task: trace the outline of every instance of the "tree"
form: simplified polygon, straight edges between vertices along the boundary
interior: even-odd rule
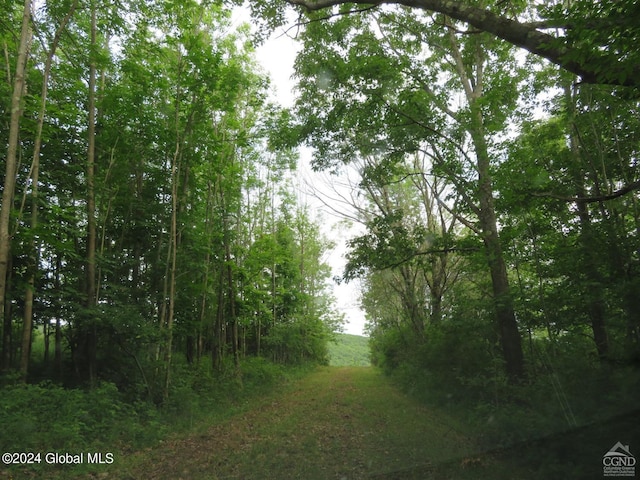
[[[635,139],[638,135],[637,102],[613,95],[607,87],[583,85],[564,89],[552,100],[551,118],[525,121],[520,134],[509,149],[508,157],[496,173],[500,201],[499,210],[511,250],[508,255],[518,267],[519,301],[528,325],[534,332],[543,327],[553,346],[559,337],[576,334],[590,337],[598,359],[607,362],[637,355],[637,302],[628,295],[628,288],[637,282],[635,249],[637,225],[637,194],[616,195],[619,186],[637,182]]]
[[[495,145],[497,136],[516,104],[519,75],[512,49],[484,34],[470,36],[459,33],[459,26],[446,17],[430,18],[404,9],[357,16],[338,17],[328,21],[309,24],[304,34],[305,47],[298,60],[297,67],[302,93],[298,109],[302,121],[298,131],[317,149],[316,168],[333,168],[341,161],[347,163],[356,158],[370,155],[381,159],[368,175],[380,183],[397,181],[398,167],[406,156],[422,151],[431,161],[434,175],[445,178],[460,198],[455,216],[465,226],[478,234],[484,243],[487,264],[492,280],[496,327],[509,377],[514,380],[524,376],[524,363],[519,333],[511,297],[507,268],[503,255],[494,203],[492,168],[498,160]],[[506,68],[517,74],[506,75]]]
[[[2,104],[3,133],[17,158],[30,158],[32,162],[16,162],[4,183],[2,208],[9,239],[4,280],[3,368],[19,368],[27,382],[32,371],[66,384],[97,386],[101,380],[111,381],[132,396],[165,403],[176,387],[176,368],[188,368],[187,377],[210,367],[200,361],[210,355],[214,367],[222,372],[231,362],[239,380],[245,356],[269,354],[281,361],[323,361],[327,338],[336,318],[325,290],[328,268],[319,261],[326,248],[314,220],[300,212],[290,184],[296,154],[275,141],[274,126],[282,111],[267,102],[268,80],[257,70],[248,25],[230,33],[230,10],[221,4],[142,2],[131,0],[112,4],[96,1],[82,5],[72,1],[40,6],[32,20],[39,41],[31,51],[31,60],[15,78],[7,64],[8,81],[20,80],[22,87],[1,83],[2,92],[16,91],[14,106]],[[17,5],[1,7],[15,31],[2,34],[8,64],[25,63],[26,51],[18,49],[16,33],[25,13]],[[44,359],[31,355],[32,332],[43,332]],[[10,131],[15,142],[9,143],[9,126],[16,117],[23,122]],[[32,91],[42,91],[42,96],[24,94],[27,77]],[[276,332],[293,343],[275,342]],[[22,342],[14,340],[22,329]]]
[[[631,0],[601,4],[585,0],[552,4],[548,6],[514,1],[491,3],[487,6],[475,6],[463,1],[441,0],[397,0],[372,2],[364,0],[349,1],[341,0],[286,0],[287,4],[300,6],[309,11],[326,11],[325,16],[342,15],[388,5],[401,5],[423,11],[439,13],[473,27],[467,33],[483,31],[545,59],[581,77],[582,81],[588,83],[600,83],[638,87],[638,56],[635,48],[640,34],[637,5]],[[273,25],[283,21],[284,14],[271,4],[273,2],[254,1],[251,6]],[[360,9],[350,10],[352,4],[363,5]],[[548,33],[548,31],[563,32],[559,36]],[[330,8],[340,6],[339,14]]]
[[[97,28],[97,9],[96,2],[92,1],[90,5],[90,16],[89,35],[90,39],[89,52],[88,109],[86,187],[87,228],[86,241],[86,271],[85,287],[87,317],[83,341],[86,354],[89,380],[92,386],[96,384],[97,330],[95,314],[95,309],[98,300],[96,284],[97,280],[96,253],[97,232],[96,227],[96,203],[95,182],[96,160],[96,119],[97,75],[97,53],[98,49]]]
[[[75,0],[57,27],[49,49],[46,53],[46,58],[43,71],[41,95],[41,105],[38,115],[31,167],[31,218],[29,227],[33,233],[37,229],[39,212],[38,186],[39,180],[40,158],[46,109],[48,88],[53,59],[62,35],[77,7],[78,2]],[[30,256],[30,271],[25,294],[25,302],[21,353],[20,372],[26,382],[29,366],[33,325],[33,308],[36,278],[39,260],[39,245],[33,241],[31,245],[32,252]],[[26,190],[23,199],[23,206],[26,199]]]
[[[2,204],[0,208],[0,318],[4,320],[3,337],[3,368],[9,368],[10,352],[9,338],[11,327],[10,319],[6,311],[6,296],[9,259],[11,249],[10,222],[13,205],[16,182],[19,143],[20,121],[22,113],[22,104],[26,89],[26,72],[28,55],[31,39],[31,0],[25,0],[23,6],[20,38],[16,60],[11,97],[9,131],[2,196]],[[9,323],[5,320],[9,318]]]
[[[454,254],[459,249],[456,243],[459,230],[458,219],[447,211],[443,200],[448,187],[440,178],[431,175],[429,162],[425,155],[419,153],[405,163],[396,174],[397,180],[385,179],[382,184],[375,184],[375,159],[368,159],[361,170],[366,178],[359,187],[366,193],[367,205],[356,206],[369,232],[350,241],[351,250],[344,276],[346,280],[389,269],[392,273],[388,288],[398,294],[412,329],[418,337],[424,336],[424,330],[428,324],[439,324],[443,317],[443,298],[455,280],[458,260]]]

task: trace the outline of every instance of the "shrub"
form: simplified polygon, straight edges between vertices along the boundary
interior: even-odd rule
[[[151,406],[142,402],[131,404],[124,403],[115,385],[108,383],[103,383],[93,390],[66,389],[48,382],[37,385],[21,384],[5,387],[0,398],[0,424],[2,424],[2,434],[0,438],[0,449],[4,451],[30,451],[73,450],[91,448],[102,446],[112,448],[124,438],[133,442],[148,441],[152,440],[162,433],[156,414]],[[151,437],[148,432],[155,432]]]

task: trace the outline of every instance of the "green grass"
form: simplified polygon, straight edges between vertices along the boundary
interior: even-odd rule
[[[16,404],[9,410],[26,414],[40,409],[49,414],[39,421],[45,430],[23,438],[39,439],[39,445],[19,445],[26,451],[55,451],[62,453],[113,452],[113,463],[103,465],[63,466],[41,465],[37,468],[0,468],[0,478],[22,479],[43,478],[179,479],[291,479],[314,480],[348,479],[413,480],[493,480],[573,478],[602,478],[602,454],[619,441],[636,453],[638,442],[638,412],[585,427],[508,445],[491,444],[484,434],[465,422],[463,413],[426,405],[415,397],[402,392],[391,379],[372,367],[320,367],[285,375],[282,368],[257,359],[245,366],[244,387],[231,395],[232,390],[191,398],[178,390],[162,416],[136,424],[134,412],[123,410],[116,393],[109,385],[85,398],[78,392],[67,392],[51,387],[41,392],[34,387],[19,387],[10,397],[24,400],[25,405]],[[87,440],[79,429],[67,435],[69,442],[55,447],[51,441],[75,425],[69,421],[79,414],[93,421],[80,426],[101,437],[99,429],[108,429],[108,442]],[[137,428],[144,437],[158,427],[164,431],[157,441],[141,446],[120,442],[116,431],[123,427],[129,434]],[[17,445],[21,428],[34,428],[35,422],[15,422],[2,424],[4,429],[11,428],[11,444]],[[188,420],[167,422],[166,415],[175,415]],[[31,398],[30,393],[39,393],[40,403]],[[42,403],[51,396],[52,405]],[[210,386],[202,385],[200,389],[209,391]]]
[[[453,419],[435,410],[429,409],[397,390],[377,369],[358,367],[323,367],[276,393],[255,401],[243,412],[196,435],[181,436],[167,441],[159,448],[149,452],[143,452],[132,458],[122,478],[159,479],[170,478],[211,479],[302,479],[306,480],[378,478],[392,479],[467,478],[443,473],[439,466],[444,465],[444,472],[466,471],[467,460],[475,448],[474,442],[463,434],[463,427]]]
[[[303,365],[295,367],[278,365],[260,358],[248,358],[243,363],[242,385],[229,373],[215,374],[204,371],[190,372],[177,361],[174,370],[174,380],[170,400],[160,407],[148,402],[127,402],[125,396],[111,383],[101,383],[95,390],[67,389],[52,383],[8,385],[0,388],[0,452],[27,452],[40,453],[39,462],[7,466],[0,463],[0,477],[14,480],[43,478],[59,480],[73,478],[124,478],[133,452],[160,447],[173,436],[198,435],[208,431],[211,425],[219,424],[251,407],[254,402],[309,373],[313,366]],[[47,463],[46,453],[84,454],[85,461],[79,465]],[[113,453],[113,464],[88,464],[88,453]]]
[[[426,406],[412,396],[404,394],[376,368],[354,367],[322,367],[266,396],[250,400],[244,409],[222,421],[202,427],[193,433],[176,435],[151,451],[140,452],[126,459],[115,478],[138,479],[281,479],[326,480],[333,479],[427,480],[431,479],[492,480],[575,478],[600,478],[602,474],[602,455],[621,438],[623,442],[636,445],[636,436],[628,437],[637,425],[637,417],[621,418],[598,426],[503,447],[487,445],[484,439],[472,434],[470,426],[439,408]]]
[[[335,342],[329,342],[329,357],[331,366],[370,366],[370,351],[367,337],[348,334],[338,334]]]

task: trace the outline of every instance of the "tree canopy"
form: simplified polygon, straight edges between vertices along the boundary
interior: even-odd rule
[[[243,359],[258,355],[282,363],[327,362],[327,341],[340,323],[329,288],[329,269],[321,260],[331,245],[321,234],[312,211],[294,199],[295,151],[273,145],[273,127],[282,109],[268,100],[269,80],[258,69],[248,25],[231,29],[231,10],[221,2],[140,2],[133,0],[116,4],[65,2],[20,8],[12,3],[3,5],[5,53],[3,97],[14,103],[3,102],[1,114],[16,140],[8,141],[16,150],[14,171],[8,160],[3,189],[3,224],[9,234],[2,236],[7,268],[3,278],[2,370],[19,369],[24,380],[38,374],[71,385],[112,381],[121,389],[157,402],[166,402],[174,386],[174,364],[206,365],[221,373],[230,362],[241,380]],[[34,336],[44,340],[43,358],[33,358]],[[16,34],[24,28],[25,45]]]
[[[300,95],[290,129],[315,149],[314,167],[338,173],[348,164],[360,174],[359,193],[350,198],[367,233],[352,239],[345,279],[364,278],[376,301],[365,302],[376,335],[390,335],[395,327],[411,332],[403,341],[427,342],[429,325],[446,328],[442,318],[457,318],[464,303],[454,282],[470,281],[480,289],[470,297],[488,300],[474,315],[493,318],[487,340],[499,346],[507,377],[516,382],[527,376],[523,337],[534,329],[526,330],[520,301],[531,302],[523,292],[523,260],[514,256],[512,230],[504,226],[518,224],[523,211],[529,214],[553,201],[569,215],[551,227],[564,232],[575,228],[576,258],[583,274],[575,289],[586,296],[590,285],[598,285],[599,293],[589,295],[580,324],[589,328],[599,358],[611,355],[611,337],[616,327],[607,324],[607,294],[606,268],[588,246],[603,224],[635,205],[637,194],[636,149],[628,142],[637,99],[633,69],[638,49],[622,39],[621,29],[635,29],[629,22],[612,22],[619,15],[633,17],[636,7],[629,3],[601,6],[586,2],[541,6],[525,2],[396,2],[360,3],[291,1],[305,13],[298,20],[303,48],[295,63]],[[549,147],[558,158],[545,166],[512,160],[517,151],[513,138],[525,139],[533,117],[543,118],[559,136]],[[610,94],[612,111],[620,112],[612,131],[600,134],[593,101]],[[636,264],[634,253],[611,254],[627,265]],[[626,238],[631,233],[611,228],[605,236]],[[637,331],[630,309],[626,320],[629,331]],[[628,206],[621,210],[605,202],[619,200]],[[619,155],[613,153],[624,144],[631,149]],[[557,172],[567,183],[549,181]],[[529,157],[540,153],[541,138]],[[523,187],[515,197],[510,185]],[[536,55],[523,56],[517,46]],[[284,20],[271,12],[272,22]],[[598,146],[588,143],[600,137]],[[541,56],[553,63],[539,62]]]
[[[640,13],[636,2],[629,0],[614,2],[593,2],[589,0],[541,3],[524,1],[474,2],[459,0],[396,0],[375,2],[360,0],[351,1],[337,0],[285,0],[277,4],[255,0],[251,4],[273,25],[283,21],[284,15],[281,10],[287,4],[302,7],[308,11],[320,11],[311,21],[333,16],[360,12],[387,5],[399,5],[432,13],[442,14],[467,25],[466,34],[474,35],[480,32],[485,32],[547,60],[580,77],[582,82],[638,87],[639,58],[633,53],[640,37],[639,23]]]

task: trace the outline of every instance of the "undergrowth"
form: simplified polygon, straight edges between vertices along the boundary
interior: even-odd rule
[[[64,478],[73,474],[101,471],[114,465],[87,465],[86,452],[112,452],[115,464],[134,451],[153,447],[170,433],[193,430],[230,415],[243,408],[248,401],[310,371],[313,365],[286,366],[275,364],[261,358],[247,358],[242,364],[239,375],[234,368],[226,368],[217,373],[205,368],[189,369],[184,365],[176,365],[172,373],[173,381],[169,397],[161,406],[147,400],[134,400],[110,382],[102,382],[93,389],[65,388],[48,381],[37,384],[18,383],[6,385],[2,388],[0,398],[0,452],[27,452],[40,453],[40,461],[28,465],[0,466],[0,478],[39,478],[46,473],[47,478]],[[50,465],[44,455],[54,453],[85,454],[82,465]]]
[[[455,336],[450,336],[431,343],[404,349],[382,350],[394,354],[390,359],[379,353],[378,362],[402,389],[429,405],[436,406],[465,423],[468,434],[476,439],[478,452],[509,462],[524,464],[530,473],[526,478],[587,478],[602,474],[602,456],[618,441],[636,451],[640,448],[640,434],[636,427],[640,418],[640,410],[637,402],[640,392],[640,370],[632,364],[604,362],[589,353],[590,344],[574,340],[552,346],[546,341],[531,341],[527,357],[528,377],[519,384],[510,384],[504,376],[500,357],[479,340],[467,343],[463,348],[455,344]]]

